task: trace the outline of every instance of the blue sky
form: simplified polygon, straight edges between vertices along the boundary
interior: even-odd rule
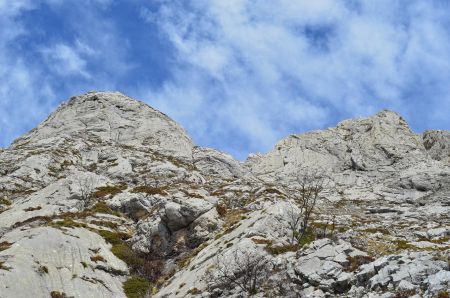
[[[290,134],[329,127],[346,118],[370,115],[384,108],[394,109],[405,117],[417,133],[429,128],[450,129],[450,1],[426,0],[379,0],[375,1],[305,0],[131,0],[127,1],[101,0],[0,0],[0,146],[7,147],[14,139],[37,125],[63,101],[74,95],[93,90],[117,90],[141,100],[166,113],[186,128],[197,144],[217,148],[243,160],[251,152],[265,152],[271,149],[276,141]]]

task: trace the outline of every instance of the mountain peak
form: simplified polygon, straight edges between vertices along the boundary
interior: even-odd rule
[[[27,144],[51,144],[61,140],[80,141],[92,143],[110,143],[135,146],[146,146],[153,150],[163,150],[169,153],[186,157],[190,156],[193,145],[192,141],[183,128],[167,116],[144,103],[126,96],[119,92],[90,92],[85,94],[73,97],[68,101],[61,104],[56,111],[37,127],[21,138],[15,141],[12,146]]]

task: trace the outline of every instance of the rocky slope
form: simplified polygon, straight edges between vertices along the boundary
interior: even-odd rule
[[[369,118],[342,121],[335,128],[286,137],[265,155],[253,155],[244,162],[237,161],[227,154],[208,148],[197,147],[181,127],[165,115],[144,104],[117,93],[94,92],[72,98],[62,105],[41,124],[0,153],[0,297],[248,297],[447,297],[450,284],[450,132],[429,130],[420,136],[412,132],[405,121],[396,113],[383,111]],[[305,173],[312,173],[323,185],[305,237],[297,244],[293,221],[303,211],[295,202],[299,182]]]

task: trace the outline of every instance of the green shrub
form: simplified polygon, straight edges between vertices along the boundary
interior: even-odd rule
[[[119,243],[121,244],[116,244],[111,248],[111,252],[117,257],[122,260],[130,267],[134,269],[139,267],[143,264],[143,260],[125,243]]]
[[[106,230],[98,230],[97,233],[109,243],[113,245],[121,244],[126,240],[130,238],[130,235],[122,232],[117,232]]]
[[[144,278],[136,276],[133,276],[123,283],[123,288],[125,293],[128,298],[143,298],[151,288],[151,283]]]

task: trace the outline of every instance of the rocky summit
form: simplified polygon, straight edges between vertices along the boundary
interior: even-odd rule
[[[280,141],[266,154],[252,154],[244,163],[214,149],[196,146],[183,128],[161,112],[119,93],[93,92],[69,99],[36,128],[14,141],[9,148],[0,149],[0,298],[126,297],[450,297],[450,132],[429,130],[422,134],[413,133],[401,115],[385,110],[371,117],[344,121],[329,129],[290,136]]]

